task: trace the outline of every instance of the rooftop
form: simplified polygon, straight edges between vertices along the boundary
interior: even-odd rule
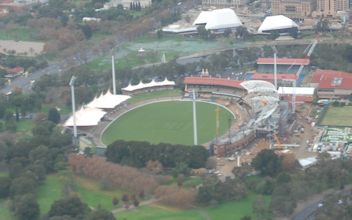
[[[276,61],[277,64],[280,65],[309,65],[310,63],[310,59],[308,58],[277,58]],[[266,58],[262,57],[257,59],[257,64],[274,64],[274,58],[270,57],[271,58]]]
[[[352,73],[345,72],[341,71],[331,70],[327,70],[317,69],[313,74],[312,82],[315,83],[319,83],[318,88],[323,89],[335,89],[333,88],[341,89],[345,89],[352,90]]]
[[[185,77],[184,80],[184,84],[203,85],[207,85],[220,86],[236,88],[244,88],[240,85],[242,81],[235,80],[231,79],[220,78],[208,76],[192,76],[190,77]]]

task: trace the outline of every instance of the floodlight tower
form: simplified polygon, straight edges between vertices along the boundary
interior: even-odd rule
[[[292,103],[292,113],[295,113],[296,109],[296,93],[297,81],[300,77],[300,75],[303,70],[304,66],[302,65],[301,65],[298,70],[296,74],[296,78],[293,83],[293,88]]]
[[[76,117],[75,102],[75,98],[74,83],[76,79],[76,77],[74,76],[72,76],[70,81],[69,84],[71,88],[71,102],[72,106],[73,120],[73,128],[74,140],[77,140],[77,132]]]
[[[112,56],[112,78],[113,90],[113,94],[116,95],[116,86],[115,71],[115,63],[114,56]]]
[[[198,145],[197,128],[197,123],[196,106],[196,98],[195,91],[193,88],[192,94],[193,110],[193,129],[194,141],[194,145]]]
[[[277,86],[277,55],[275,51],[274,56],[274,81],[275,89],[279,88]]]

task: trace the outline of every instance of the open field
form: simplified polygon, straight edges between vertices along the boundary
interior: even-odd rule
[[[0,29],[0,39],[3,40],[8,40],[25,41],[29,41],[34,40],[32,36],[33,32],[34,31],[30,29],[25,27],[21,27],[23,28],[15,28],[9,29],[11,28],[4,29]]]
[[[146,141],[153,143],[166,143],[192,145],[193,141],[192,103],[187,101],[170,101],[151,104],[135,109],[125,114],[113,123],[108,128],[103,134],[102,139],[105,144],[109,144],[119,139],[125,140]],[[198,141],[200,144],[205,143],[216,137],[216,119],[215,110],[217,106],[213,104],[198,102],[197,105],[197,115]],[[224,108],[220,108],[220,126],[219,133],[223,135],[229,126],[229,120],[233,120],[232,114]]]
[[[331,126],[352,126],[352,106],[337,107],[331,106],[330,106],[325,115],[323,119],[320,124],[320,125]]]
[[[221,220],[240,220],[243,216],[248,215],[252,215],[253,211],[252,207],[252,203],[255,201],[256,195],[250,194],[247,198],[237,202],[229,202],[213,207],[201,208],[186,210],[179,210],[171,209],[166,207],[158,206],[151,205],[132,210],[119,213],[116,215],[118,219],[139,220]],[[265,197],[268,205],[269,203],[269,197]]]
[[[75,176],[73,181],[71,185],[75,185],[75,193],[80,197],[82,201],[88,204],[88,206],[95,208],[99,207],[99,206],[108,210],[112,210],[113,208],[112,201],[113,197],[121,198],[124,191],[116,189],[108,190],[102,190],[98,181],[93,180],[93,179]],[[48,212],[53,202],[59,199],[63,196],[63,191],[65,178],[67,182],[67,177],[62,174],[57,174],[53,175],[48,175],[43,185],[40,186],[38,192],[37,196],[39,205],[40,206],[41,214],[44,214]],[[1,210],[1,202],[0,204],[0,212]]]
[[[126,192],[121,190],[116,189],[108,190],[102,190],[100,185],[98,181],[93,180],[89,178],[80,177],[76,177],[76,179],[78,186],[78,193],[82,201],[86,203],[91,207],[98,208],[99,206],[103,208],[108,210],[112,210],[114,207],[112,203],[113,198],[115,197],[119,199],[121,199],[122,195]]]

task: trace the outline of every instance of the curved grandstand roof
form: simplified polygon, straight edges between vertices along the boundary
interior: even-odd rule
[[[175,84],[175,82],[173,81],[169,81],[169,80],[165,78],[165,80],[160,82],[153,80],[152,81],[148,83],[144,83],[141,81],[136,85],[132,85],[130,84],[126,87],[121,89],[124,91],[126,91],[130,92],[142,89],[157,87],[166,86],[174,86]]]
[[[219,86],[230,87],[234,88],[243,89],[243,88],[241,85],[241,81],[229,79],[220,78],[210,77],[202,77],[193,76],[189,77],[185,77],[184,80],[184,84],[203,85]]]
[[[109,91],[108,90],[105,94],[101,94],[99,97],[95,97],[91,102],[86,105],[88,107],[92,108],[111,109],[115,108],[117,106],[123,102],[127,100],[132,97],[125,95],[115,95],[113,94]]]
[[[204,29],[211,30],[222,29],[231,28],[235,28],[243,25],[242,24],[242,23],[236,14],[233,10],[228,8],[223,8],[225,9],[219,9],[211,11],[202,11],[197,18],[194,23],[194,25],[206,24]]]
[[[270,16],[266,17],[261,25],[258,30],[258,33],[261,33],[276,30],[287,29],[296,27],[297,28],[298,26],[294,21],[289,18],[282,15],[276,15],[274,16]]]
[[[277,92],[276,88],[275,87],[272,83],[266,81],[260,80],[250,80],[248,81],[243,81],[241,84],[241,86],[247,90],[249,94],[250,93],[253,92],[268,91]]]
[[[76,126],[80,127],[89,126],[94,126],[98,125],[98,124],[101,119],[106,113],[105,111],[96,108],[82,107],[80,110],[76,111]],[[66,120],[64,126],[69,127],[73,126],[73,115]]]

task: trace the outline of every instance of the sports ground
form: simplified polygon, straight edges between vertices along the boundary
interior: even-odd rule
[[[162,102],[150,104],[134,109],[123,115],[112,123],[102,135],[102,140],[104,144],[109,144],[119,139],[124,140],[147,141],[153,143],[166,143],[192,145],[193,143],[192,102],[186,101],[168,101],[166,102]],[[210,141],[216,137],[216,113],[217,105],[203,102],[197,102],[197,116],[198,138],[198,143],[201,144]],[[231,124],[234,119],[232,113],[222,107],[219,107],[219,135],[224,134]]]
[[[352,106],[336,107],[332,106],[331,105],[325,114],[323,119],[320,124],[322,125],[329,126],[352,126]]]

